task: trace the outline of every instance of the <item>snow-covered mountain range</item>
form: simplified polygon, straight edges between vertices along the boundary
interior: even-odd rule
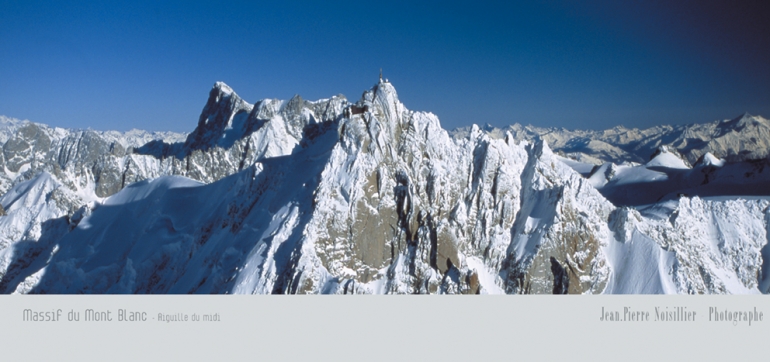
[[[393,84],[381,80],[353,103],[341,96],[315,101],[266,99],[251,105],[223,83],[216,83],[192,133],[104,132],[56,128],[0,117],[0,205],[0,293],[362,293],[768,293],[770,289],[770,249],[768,245],[770,185],[766,172],[770,124],[762,117],[745,115],[734,120],[676,127],[664,126],[641,130],[618,127],[604,131],[579,131],[513,126],[503,129],[473,127],[446,132],[432,113],[409,111],[399,100]]]
[[[582,162],[597,164],[604,162],[621,163],[625,162],[646,163],[660,146],[667,146],[676,149],[689,164],[694,164],[707,153],[731,161],[753,160],[766,158],[770,152],[770,121],[760,116],[753,116],[746,113],[736,118],[706,123],[675,126],[662,125],[646,129],[631,129],[621,126],[601,131],[587,130],[570,130],[562,128],[545,128],[516,124],[501,129],[487,125],[482,129],[492,137],[501,139],[508,132],[517,140],[543,139],[560,155]],[[452,131],[453,136],[460,138],[468,136],[470,128],[466,127]]]

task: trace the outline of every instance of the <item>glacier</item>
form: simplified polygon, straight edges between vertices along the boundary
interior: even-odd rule
[[[265,99],[251,105],[220,81],[213,86],[195,129],[188,134],[164,132],[70,130],[0,116],[0,215],[0,293],[10,293],[429,294],[647,294],[749,294],[770,292],[769,240],[770,202],[766,166],[765,119],[750,115],[709,124],[634,130],[619,127],[606,131],[547,130],[516,125],[503,129],[475,126],[447,132],[433,113],[410,111],[400,101],[394,85],[382,79],[353,103],[341,95],[315,101]]]

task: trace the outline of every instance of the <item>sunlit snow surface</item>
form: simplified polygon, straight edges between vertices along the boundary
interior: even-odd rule
[[[409,111],[399,100],[391,83],[380,82],[354,104],[340,97],[311,102],[295,97],[288,101],[264,100],[253,105],[241,100],[225,83],[216,83],[196,129],[188,135],[164,135],[73,132],[0,118],[0,141],[4,143],[2,185],[8,190],[0,199],[7,215],[0,217],[0,292],[7,293],[467,293],[767,293],[770,286],[768,235],[770,182],[764,161],[727,162],[708,153],[693,165],[665,146],[649,162],[593,165],[552,153],[546,141],[518,141],[510,132],[494,137],[474,125],[464,137],[450,137],[433,114]],[[584,144],[610,153],[623,151],[595,140]],[[756,118],[745,118],[718,126],[751,126]],[[82,143],[97,142],[101,147],[91,150]]]

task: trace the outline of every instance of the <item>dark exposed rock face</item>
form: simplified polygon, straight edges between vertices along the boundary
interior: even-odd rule
[[[108,132],[60,130],[30,123],[15,124],[0,154],[8,171],[0,175],[5,194],[0,200],[10,215],[0,219],[0,292],[125,293],[496,293],[727,292],[769,289],[761,252],[767,222],[768,202],[707,202],[683,198],[680,212],[665,220],[649,219],[634,210],[612,206],[587,180],[562,163],[545,142],[518,141],[512,133],[495,139],[474,125],[463,138],[451,138],[433,114],[407,110],[389,82],[379,82],[352,105],[342,96],[311,102],[296,96],[287,101],[265,99],[251,106],[221,82],[213,87],[195,130],[188,135],[121,134]],[[753,241],[733,241],[723,230],[738,224]],[[713,236],[705,225],[712,220],[724,224]],[[640,271],[653,282],[641,283],[629,275]],[[703,244],[712,239],[726,241],[715,249]],[[697,260],[710,260],[711,269],[700,266]],[[655,269],[639,267],[655,262]]]
[[[554,257],[550,257],[551,269],[553,276],[553,294],[567,294],[569,289],[569,279],[565,270],[561,265]]]

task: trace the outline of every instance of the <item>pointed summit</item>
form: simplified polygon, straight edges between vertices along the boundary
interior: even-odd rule
[[[662,145],[657,148],[655,152],[651,155],[650,160],[644,165],[647,167],[661,167],[683,169],[687,169],[692,168],[689,164],[674,147],[667,145]]]
[[[185,144],[186,149],[207,149],[215,145],[222,136],[227,128],[232,127],[232,121],[236,115],[242,115],[242,118],[246,117],[254,106],[241,99],[225,82],[217,81],[210,91],[208,100],[201,113],[198,124],[195,130],[189,134]]]
[[[220,93],[229,95],[234,93],[233,89],[230,87],[225,83],[221,81],[217,81],[213,87],[212,86],[212,91],[216,90]]]
[[[755,117],[747,112],[744,112],[744,113],[737,117],[732,119],[723,121],[722,123],[732,125],[739,125],[748,121],[750,121]]]

